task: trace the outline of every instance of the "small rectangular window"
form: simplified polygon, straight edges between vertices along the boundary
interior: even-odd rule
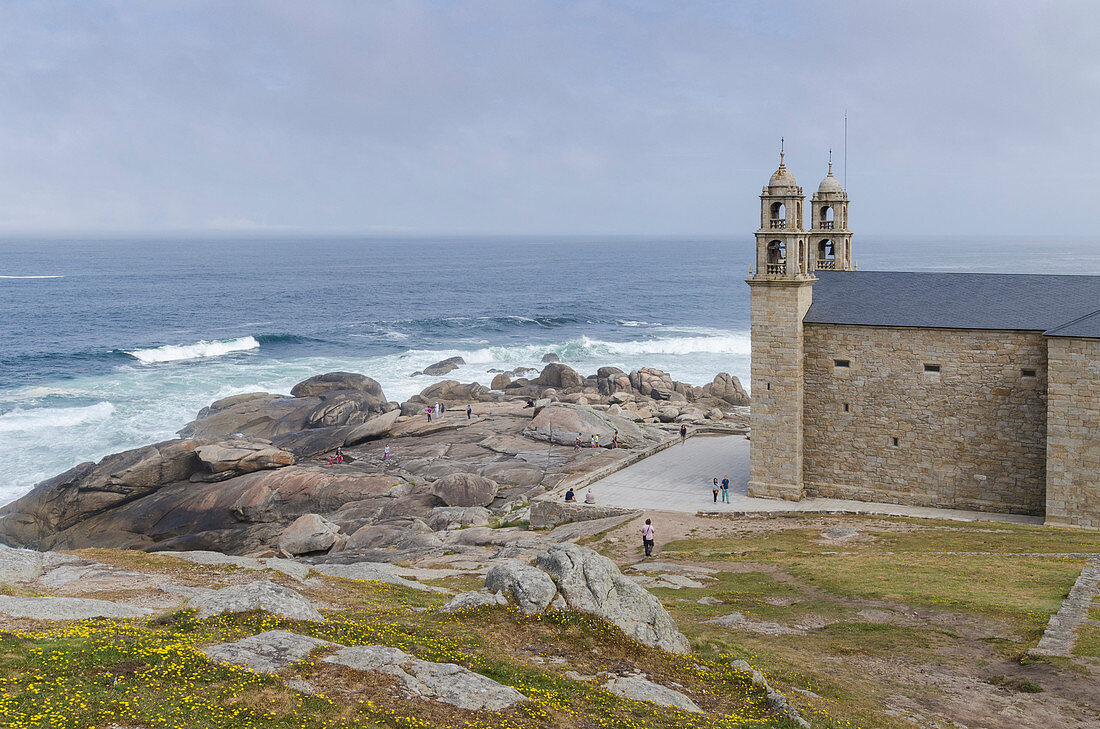
[[[1032,378],[1036,377],[1037,371],[1034,369],[1030,369],[1024,368],[1026,369],[1021,369],[1021,377]]]
[[[850,361],[846,359],[834,359],[834,367],[841,368],[849,368],[850,364]]]
[[[766,383],[766,389],[770,391],[771,389],[771,387],[770,382],[768,383]]]
[[[899,440],[897,437],[893,437],[892,440],[892,446],[894,447],[898,447],[899,445]]]
[[[927,373],[940,373],[942,367],[938,364],[929,364],[925,363],[924,366],[924,371]]]
[[[849,403],[844,403],[843,406],[843,412],[849,412],[850,408],[849,407]]]

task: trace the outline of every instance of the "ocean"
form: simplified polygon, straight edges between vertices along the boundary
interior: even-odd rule
[[[6,238],[0,247],[0,505],[22,495],[38,481],[113,452],[169,438],[213,399],[251,391],[288,392],[293,384],[312,375],[335,370],[357,371],[379,380],[390,400],[402,401],[442,378],[410,375],[445,357],[461,355],[468,363],[445,378],[489,384],[491,368],[540,367],[543,354],[553,352],[584,375],[608,364],[628,369],[652,365],[697,386],[726,371],[748,384],[749,352],[747,276],[753,257],[753,238],[535,237],[191,237],[177,238]],[[861,269],[1100,274],[1100,238],[866,238],[856,235],[853,247]]]

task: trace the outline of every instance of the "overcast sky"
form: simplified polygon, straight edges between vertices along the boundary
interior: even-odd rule
[[[1075,2],[717,2],[415,1],[102,2],[0,2],[0,232],[72,230],[102,231],[257,230],[343,232],[627,233],[744,235],[756,227],[759,190],[776,166],[780,136],[786,136],[788,165],[809,196],[824,175],[830,146],[842,177],[843,115],[848,110],[848,184],[856,233],[983,234],[1092,234],[1100,221],[1100,13],[1094,0]]]

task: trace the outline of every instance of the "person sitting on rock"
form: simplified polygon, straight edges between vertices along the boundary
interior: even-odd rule
[[[595,504],[595,497],[591,489],[589,489],[586,494],[585,499],[585,504]]]
[[[565,495],[565,502],[575,502],[575,496],[574,491],[571,486],[567,491]]]

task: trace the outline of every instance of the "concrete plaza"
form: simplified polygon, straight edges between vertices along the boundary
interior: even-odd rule
[[[749,440],[743,436],[701,436],[690,437],[684,445],[678,444],[600,480],[591,486],[598,503],[649,510],[678,512],[755,513],[820,512],[860,513],[945,519],[997,521],[1017,523],[1042,524],[1042,517],[957,510],[847,500],[808,498],[798,502],[753,498],[746,496],[749,473]],[[730,478],[730,503],[713,503],[712,480]]]

